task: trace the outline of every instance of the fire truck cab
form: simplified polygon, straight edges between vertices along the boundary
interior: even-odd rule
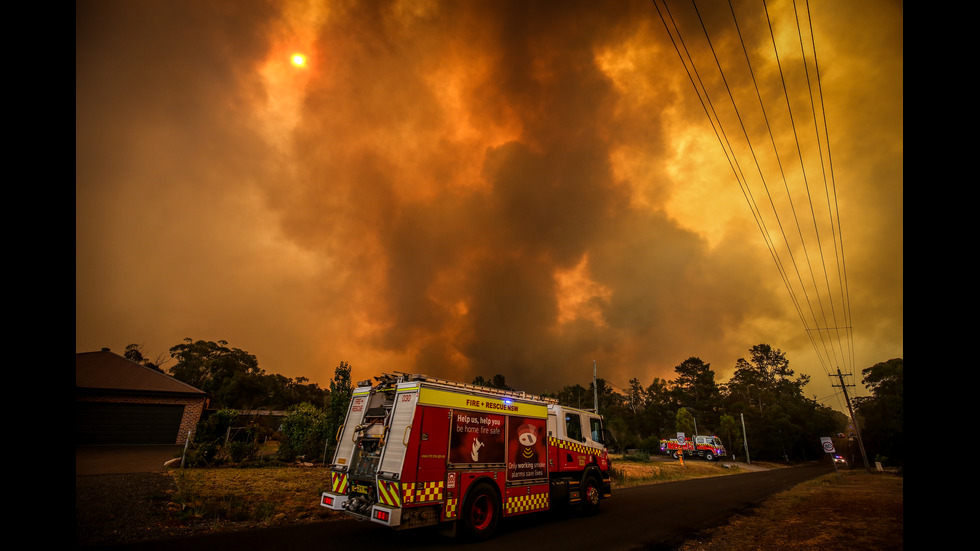
[[[321,495],[321,505],[397,529],[442,525],[447,533],[481,539],[491,536],[501,518],[573,506],[588,514],[596,513],[601,500],[610,496],[609,461],[601,417],[592,412],[561,406],[552,399],[432,378],[423,375],[387,374],[375,378],[376,384],[364,381],[354,390],[345,424],[339,429],[337,447],[330,467],[331,488]]]

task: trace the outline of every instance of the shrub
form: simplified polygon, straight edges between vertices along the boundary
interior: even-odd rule
[[[229,446],[229,453],[231,461],[238,463],[250,460],[255,458],[259,449],[258,444],[253,441],[234,441]]]
[[[194,437],[194,447],[189,452],[186,459],[187,465],[193,467],[214,465],[222,462],[221,453],[228,428],[234,425],[238,418],[237,411],[229,409],[222,409],[211,414],[205,419],[198,423]]]
[[[650,462],[650,454],[644,451],[640,450],[628,450],[628,453],[622,458],[625,460],[637,462]]]
[[[660,439],[656,436],[650,436],[641,440],[638,447],[643,451],[649,454],[657,454],[661,453],[660,446]]]
[[[323,447],[326,440],[326,425],[327,417],[324,411],[309,403],[302,403],[289,409],[281,427],[282,440],[278,451],[279,457],[285,461],[291,461],[301,456],[311,460],[318,458],[323,451]]]

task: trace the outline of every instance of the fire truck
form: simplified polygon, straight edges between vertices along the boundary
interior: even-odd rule
[[[506,391],[425,376],[395,373],[360,382],[353,392],[345,424],[338,430],[336,450],[330,467],[331,489],[322,493],[320,505],[396,529],[440,525],[446,535],[480,540],[490,537],[502,518],[563,508],[594,515],[603,499],[611,497],[610,464],[601,416],[591,412],[559,405],[556,400],[514,391]]]
[[[697,435],[692,438],[685,438],[683,442],[679,443],[677,439],[661,440],[661,451],[677,459],[679,453],[683,453],[683,457],[692,457],[696,456],[711,461],[715,460],[726,455],[726,451],[720,439],[716,436],[711,435],[705,436],[701,435]]]

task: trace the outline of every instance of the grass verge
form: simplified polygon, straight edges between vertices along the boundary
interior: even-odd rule
[[[663,462],[638,462],[614,459],[610,474],[612,483],[614,488],[620,488],[659,483],[678,480],[737,474],[744,471],[736,466],[726,467],[722,464],[687,460],[682,466],[679,461]]]
[[[903,550],[903,477],[887,473],[871,473],[861,470],[850,470],[827,475],[802,483],[787,491],[775,495],[747,514],[735,516],[725,525],[694,536],[677,549],[681,551],[734,551],[764,549],[792,549],[796,551],[840,551],[857,549],[880,550]]]
[[[177,489],[173,497],[175,514],[182,519],[213,522],[217,526],[224,524],[240,526],[267,526],[324,520],[331,517],[331,511],[319,506],[319,496],[329,485],[329,470],[312,467],[271,467],[259,468],[184,469],[172,471]]]

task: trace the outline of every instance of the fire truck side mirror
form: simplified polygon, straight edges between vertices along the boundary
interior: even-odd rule
[[[603,442],[606,448],[610,448],[613,441],[613,437],[611,431],[607,428],[603,428],[602,431],[603,438]]]

